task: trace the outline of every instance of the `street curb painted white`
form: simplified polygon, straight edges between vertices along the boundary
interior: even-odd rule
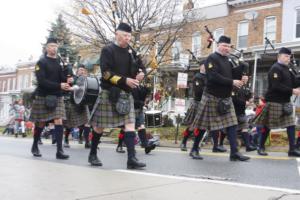
[[[265,186],[254,185],[241,183],[224,181],[216,180],[212,180],[197,178],[184,177],[178,176],[168,175],[164,175],[153,173],[142,172],[129,170],[117,169],[112,171],[134,174],[141,175],[156,177],[166,178],[171,179],[181,180],[188,181],[199,182],[210,183],[227,185],[232,186],[236,186],[240,187],[257,189],[266,190],[276,191],[283,192],[287,193],[300,194],[300,190],[296,190],[285,188],[281,188]],[[300,165],[298,169],[300,170]],[[299,161],[300,163],[300,158]]]

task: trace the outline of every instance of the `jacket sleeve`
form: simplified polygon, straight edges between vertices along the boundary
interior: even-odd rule
[[[283,84],[282,83],[283,78],[282,73],[279,68],[273,67],[270,71],[268,75],[268,77],[271,83],[271,89],[275,91],[278,91],[284,93],[288,93],[286,94],[292,95],[292,90],[294,89]]]
[[[126,86],[126,77],[122,76],[117,74],[112,71],[113,65],[113,57],[112,53],[109,49],[109,47],[104,47],[101,52],[100,63],[100,67],[102,72],[102,76],[104,80],[108,81],[112,84],[118,86]],[[119,67],[123,67],[121,66],[116,66]]]
[[[43,62],[39,61],[36,65],[35,68],[35,72],[37,80],[39,86],[41,86],[41,87],[52,91],[53,90],[60,90],[61,86],[60,87],[60,83],[54,82],[50,80],[47,78],[46,69],[47,65]]]
[[[208,81],[211,81],[221,85],[226,85],[230,86],[233,85],[233,80],[223,76],[223,75],[218,72],[218,65],[217,67],[216,63],[211,56],[209,56],[206,61],[205,64],[206,72]]]

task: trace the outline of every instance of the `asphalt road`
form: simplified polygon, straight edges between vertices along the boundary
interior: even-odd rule
[[[253,158],[248,162],[230,162],[228,158],[228,154],[222,154],[212,153],[208,151],[201,152],[205,160],[194,160],[189,157],[187,152],[182,152],[176,148],[168,148],[158,147],[147,156],[141,148],[137,148],[137,157],[142,161],[146,162],[147,168],[143,170],[139,170],[139,172],[160,175],[169,175],[179,177],[183,177],[212,180],[234,183],[248,184],[257,186],[272,187],[287,189],[293,189],[300,190],[300,159],[289,158],[286,153],[272,153],[267,157],[260,157],[253,153],[246,153]],[[7,137],[0,137],[0,155],[7,155],[20,158],[37,160],[91,168],[87,161],[89,151],[76,142],[71,142],[71,148],[64,151],[70,155],[70,160],[59,160],[55,159],[55,155],[56,147],[50,144],[50,141],[44,141],[44,144],[39,146],[42,154],[42,158],[35,158],[31,156],[30,149],[32,140],[28,139]],[[99,157],[103,163],[102,169],[108,170],[121,171],[126,169],[126,154],[115,153],[115,145],[101,143],[98,153]]]

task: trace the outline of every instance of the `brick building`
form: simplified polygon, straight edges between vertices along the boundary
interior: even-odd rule
[[[160,70],[163,77],[164,81],[170,83],[176,87],[177,72],[186,70],[181,65],[178,54],[187,54],[186,48],[192,50],[199,59],[205,59],[209,54],[215,50],[216,44],[213,44],[210,49],[206,48],[208,44],[207,40],[209,36],[203,27],[207,26],[212,32],[216,41],[222,34],[232,37],[232,44],[238,49],[244,51],[244,57],[250,64],[252,68],[252,73],[256,68],[256,74],[251,77],[257,81],[251,86],[255,87],[255,95],[262,95],[266,88],[266,82],[265,75],[272,63],[276,61],[276,54],[268,44],[266,53],[264,49],[266,43],[265,36],[269,39],[276,48],[280,48],[282,41],[282,30],[283,0],[228,0],[220,1],[216,4],[203,5],[200,1],[195,1],[192,5],[190,0],[185,2],[183,13],[188,13],[191,17],[181,33],[182,37],[174,43],[169,55],[173,56],[173,60],[167,64],[160,66]],[[192,64],[191,70],[196,70],[197,66]],[[167,73],[167,78],[163,75]],[[187,93],[191,94],[191,90]]]
[[[16,98],[20,97],[23,91],[28,90],[33,90],[34,86],[33,83],[35,78],[34,71],[34,67],[36,62],[25,62],[21,63],[17,63],[16,68],[1,69],[0,72],[0,125],[5,125],[9,119],[9,115],[10,105],[14,102]]]

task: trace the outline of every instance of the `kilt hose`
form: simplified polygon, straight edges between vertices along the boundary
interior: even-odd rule
[[[40,96],[36,96],[34,100],[33,100],[31,112],[29,120],[33,122],[45,122],[50,121],[54,119],[61,119],[65,120],[66,119],[65,106],[64,102],[63,97],[58,97],[58,101],[57,106],[53,111],[50,111],[46,108],[45,103],[45,97]]]
[[[236,125],[238,124],[234,108],[231,97],[230,99],[231,105],[230,112],[226,113],[227,114],[221,115],[219,114],[217,109],[218,107],[218,103],[221,98],[219,98],[205,92],[204,92],[201,100],[197,110],[198,110],[193,123],[192,122],[192,126],[195,128],[204,129],[208,131],[212,131],[219,130]]]
[[[274,102],[267,102],[264,109],[256,119],[255,118],[254,124],[258,125],[262,125],[266,126],[271,129],[278,128],[284,128],[295,125],[295,119],[293,116],[293,114],[289,115],[283,115],[283,104]]]
[[[85,124],[88,123],[88,107],[84,105],[85,106],[80,106],[76,105],[70,101],[68,100],[66,101],[65,102],[66,116],[66,120],[63,121],[64,126],[67,128],[75,128],[77,127]]]
[[[135,123],[135,117],[134,102],[133,97],[134,96],[130,95],[131,108],[129,114],[125,115],[119,115],[115,110],[109,99],[109,91],[107,90],[102,90],[99,97],[99,103],[89,123],[93,126],[101,128],[113,128],[123,126],[130,123]]]
[[[198,106],[200,103],[200,101],[198,101],[194,100],[190,105],[187,111],[183,122],[185,123],[183,124],[190,125],[193,123],[193,122],[197,113]]]

